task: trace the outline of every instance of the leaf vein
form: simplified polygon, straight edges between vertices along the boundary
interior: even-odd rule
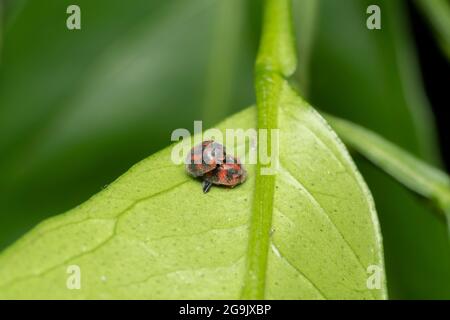
[[[354,249],[346,239],[331,217],[327,210],[323,207],[315,196],[307,189],[305,185],[298,180],[286,167],[282,165],[280,159],[280,167],[279,165],[280,170],[284,175],[289,177],[289,179],[295,181],[298,185],[306,194],[310,200],[312,204],[318,208],[320,212],[322,212],[327,219],[343,241],[349,249],[352,254],[365,273],[366,269],[364,265],[359,256]]]
[[[2,288],[13,284],[17,282],[21,282],[29,279],[43,276],[54,270],[67,264],[71,261],[85,256],[93,253],[104,246],[113,239],[116,234],[117,236],[117,228],[119,221],[124,215],[127,212],[133,209],[137,205],[142,202],[165,193],[171,191],[189,181],[186,180],[179,183],[168,188],[137,200],[121,212],[116,215],[112,233],[97,245],[91,249],[70,257],[61,262],[56,265],[38,273],[29,275],[22,277],[16,278],[9,281],[0,286]]]
[[[272,250],[277,257],[278,257],[294,270],[304,279],[311,284],[311,285],[325,300],[329,299],[326,296],[313,281],[304,274],[299,268],[294,265],[273,241],[271,241],[272,246]]]

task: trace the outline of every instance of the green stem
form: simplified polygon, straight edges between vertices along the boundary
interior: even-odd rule
[[[364,156],[411,190],[432,201],[450,221],[450,179],[448,175],[440,170],[429,165],[376,134],[360,126],[345,120],[334,117],[326,114],[325,117],[346,144]]]
[[[286,77],[292,75],[296,67],[296,58],[291,19],[291,5],[290,0],[265,0],[263,23],[261,40],[255,68],[255,86],[258,110],[258,129],[267,129],[267,152],[271,155],[271,130],[278,129],[278,111],[281,92]],[[265,283],[272,217],[275,183],[275,175],[261,175],[263,169],[271,164],[263,165],[258,161],[256,168],[256,177],[252,213],[250,220],[250,225],[246,272],[241,297],[245,299],[263,299],[265,295]],[[261,142],[257,144],[259,150]]]

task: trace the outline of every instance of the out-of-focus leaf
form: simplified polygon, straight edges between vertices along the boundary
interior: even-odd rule
[[[133,163],[169,144],[171,131],[178,127],[192,127],[192,120],[201,120],[209,74],[207,61],[212,58],[247,76],[222,81],[229,89],[226,105],[249,105],[253,100],[251,77],[252,63],[246,49],[245,34],[239,32],[222,40],[225,47],[228,41],[242,44],[233,58],[218,51],[211,52],[212,43],[218,41],[212,27],[218,15],[223,15],[221,1],[200,0],[134,1],[132,5],[121,1],[78,1],[81,11],[81,30],[69,31],[66,27],[66,8],[72,1],[23,1],[5,14],[9,18],[5,35],[0,70],[0,195],[0,247],[10,242],[44,217],[66,210],[99,190]],[[221,116],[236,111],[221,104]]]
[[[233,104],[232,98],[236,94],[232,91],[235,89],[234,84],[237,78],[250,79],[250,74],[243,75],[239,70],[239,57],[247,54],[249,47],[243,47],[243,35],[247,10],[244,0],[228,0],[226,1],[219,1],[218,9],[214,20],[211,49],[209,50],[208,72],[206,79],[202,116],[202,120],[205,126],[209,126],[221,120],[227,115]]]
[[[4,20],[4,14],[3,9],[4,11],[3,4],[0,0],[0,60],[1,58],[1,54],[3,42],[3,38]]]
[[[296,71],[296,80],[298,80],[298,87],[296,89],[306,96],[309,89],[311,56],[317,24],[317,20],[319,9],[319,1],[315,0],[293,0],[293,12],[295,13],[294,26],[295,32],[297,36],[298,67]]]
[[[189,177],[182,166],[173,164],[171,160],[172,148],[167,148],[136,165],[114,183],[82,205],[66,213],[43,222],[0,255],[0,298],[201,298],[205,299],[218,298],[235,299],[240,297],[246,267],[250,212],[255,180],[255,167],[248,164],[248,181],[234,189],[214,188],[206,195],[202,194],[200,182]],[[280,131],[280,170],[276,177],[273,216],[264,299],[380,299],[385,297],[385,288],[370,290],[367,286],[367,268],[373,264],[383,270],[382,246],[374,205],[369,192],[343,145],[321,117],[303,101],[284,82],[279,117]],[[250,108],[226,120],[217,128],[253,128],[256,123],[256,109]],[[69,290],[66,286],[68,265],[78,265],[81,271],[81,290]],[[240,145],[237,152],[242,152],[246,146]]]
[[[428,20],[433,29],[442,48],[442,49],[450,60],[450,2],[447,0],[416,0],[416,3]]]
[[[411,43],[404,2],[400,0],[348,0],[342,1],[320,0],[315,39],[313,44],[309,100],[319,108],[365,126],[379,133],[397,145],[427,161],[436,163],[436,149],[429,107],[423,91],[414,54],[415,48]],[[384,239],[387,278],[391,298],[450,298],[450,249],[445,225],[438,221],[416,197],[362,159],[357,159],[357,163],[369,185],[376,201]],[[380,5],[382,17],[382,30],[370,30],[366,29],[367,7],[373,4]]]

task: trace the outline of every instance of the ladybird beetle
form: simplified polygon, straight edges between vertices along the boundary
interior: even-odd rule
[[[187,157],[186,162],[186,169],[189,174],[194,177],[201,177],[206,173],[216,169],[218,165],[222,164],[225,158],[225,147],[222,145],[212,140],[207,140],[196,146],[192,148],[190,153]]]
[[[207,140],[192,148],[190,153],[187,157],[186,162],[186,171],[192,176],[197,178],[199,177],[203,179],[203,192],[207,193],[213,184],[227,186],[232,188],[239,184],[243,183],[246,179],[247,174],[244,168],[237,158],[226,154],[224,146],[211,140]]]
[[[245,169],[238,159],[233,157],[229,155],[226,155],[225,162],[219,165],[218,165],[216,169],[208,172],[203,176],[203,192],[207,193],[213,184],[227,186],[233,188],[237,185],[242,183],[246,181],[247,174]]]

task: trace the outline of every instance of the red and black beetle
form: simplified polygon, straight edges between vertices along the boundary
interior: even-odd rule
[[[187,158],[186,165],[186,170],[192,177],[199,177],[203,179],[203,192],[207,193],[213,184],[226,186],[232,188],[239,184],[243,183],[246,179],[247,173],[243,166],[238,159],[230,155],[226,155],[225,147],[219,143],[215,142],[212,140],[207,140],[192,148],[190,153]]]

